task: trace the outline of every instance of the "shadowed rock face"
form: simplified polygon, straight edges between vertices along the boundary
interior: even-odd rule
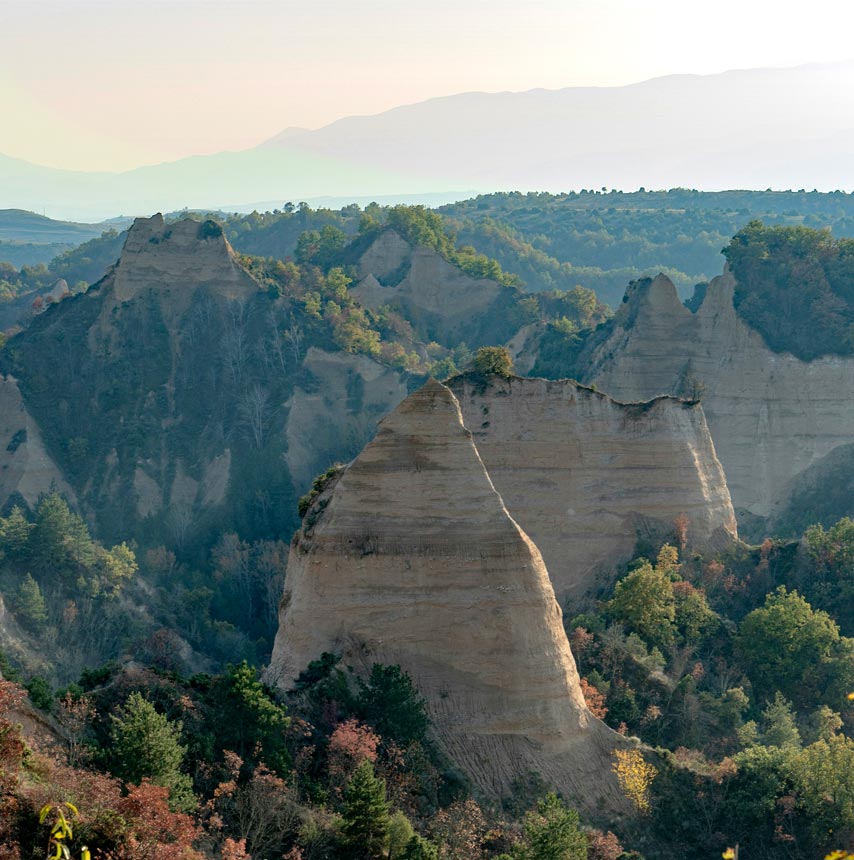
[[[540,552],[506,510],[483,465],[450,389],[430,381],[381,422],[375,439],[315,503],[292,545],[277,637],[267,677],[287,690],[304,667],[326,650],[344,655],[344,663],[368,668],[372,662],[398,664],[408,671],[428,702],[435,729],[444,748],[484,792],[506,794],[514,778],[534,769],[589,808],[601,799],[611,806],[620,804],[609,771],[609,753],[619,738],[591,716],[585,705],[557,603]]]
[[[736,538],[736,522],[724,476],[700,406],[668,397],[641,404],[623,404],[568,380],[493,378],[488,385],[480,385],[463,376],[448,383],[459,400],[464,419],[491,478],[512,515],[541,550],[558,599],[566,607],[613,575],[615,565],[630,560],[638,538],[665,539],[672,535],[677,517],[684,515],[688,521],[688,547],[698,550],[720,549]]]
[[[785,505],[791,494],[793,480],[839,446],[854,443],[854,360],[828,356],[807,363],[787,353],[776,353],[769,349],[761,336],[739,317],[733,305],[734,278],[728,272],[711,282],[702,305],[695,315],[682,305],[672,283],[663,275],[634,289],[618,312],[607,337],[592,346],[579,360],[580,375],[620,401],[642,400],[665,393],[689,394],[696,385],[703,390],[702,404],[715,447],[723,467],[736,511],[766,518]]]
[[[21,498],[29,507],[35,507],[40,496],[53,490],[59,491],[73,501],[75,495],[66,482],[58,466],[46,451],[38,426],[26,409],[17,382],[13,377],[0,375],[0,505]]]

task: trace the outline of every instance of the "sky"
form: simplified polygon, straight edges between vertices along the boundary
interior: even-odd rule
[[[0,0],[0,153],[48,166],[87,170],[122,170],[193,155],[250,148],[290,126],[317,128],[343,116],[376,113],[403,104],[460,92],[621,85],[671,73],[712,74],[728,70],[852,59],[853,6],[849,0],[716,0],[704,4],[675,0],[514,0],[271,0]]]

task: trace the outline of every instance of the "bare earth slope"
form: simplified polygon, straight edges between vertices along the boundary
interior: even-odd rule
[[[468,773],[482,792],[505,795],[514,779],[534,769],[586,806],[620,804],[609,773],[609,752],[619,739],[587,711],[557,604],[539,551],[508,513],[487,475],[451,390],[431,380],[380,424],[377,436],[307,514],[305,524],[293,542],[269,679],[288,689],[303,668],[326,651],[343,654],[346,663],[367,668],[373,662],[398,664],[408,671],[427,700],[438,738],[451,758]]]
[[[680,303],[674,286],[664,275],[631,291],[617,315],[607,338],[596,344],[579,361],[582,377],[621,401],[644,400],[665,393],[689,393],[690,389],[703,390],[702,404],[718,456],[724,468],[733,503],[740,516],[768,517],[787,501],[798,475],[818,464],[838,446],[854,443],[854,360],[830,355],[807,363],[787,353],[775,353],[767,347],[762,337],[738,316],[732,302],[735,280],[727,273],[711,282],[701,307],[694,315]]]
[[[699,405],[668,397],[629,406],[568,380],[556,380],[493,377],[488,386],[461,375],[449,383],[459,400],[466,426],[472,430],[478,451],[507,508],[541,550],[557,597],[565,607],[612,576],[615,566],[630,559],[638,539],[665,539],[672,535],[676,519],[682,515],[688,518],[687,546],[702,552],[721,548],[736,538],[736,522],[724,475]]]

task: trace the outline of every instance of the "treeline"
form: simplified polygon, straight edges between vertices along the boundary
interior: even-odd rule
[[[58,839],[76,859],[85,845],[90,854],[129,860],[241,860],[248,857],[323,858],[330,860],[551,860],[615,860],[627,857],[615,835],[580,825],[579,816],[534,778],[501,804],[477,804],[466,782],[432,745],[425,705],[408,676],[397,667],[375,664],[366,678],[357,678],[328,653],[309,666],[284,700],[264,685],[246,663],[230,666],[224,674],[181,677],[138,667],[110,665],[84,673],[77,682],[41,703],[59,729],[51,754],[27,748],[13,719],[23,704],[21,690],[10,680],[0,680],[0,846],[4,857],[36,857],[49,847],[60,813],[73,829]]]
[[[762,334],[767,344],[776,351],[790,352],[807,361],[828,354],[850,355],[854,350],[854,239],[835,239],[829,231],[795,227],[767,226],[758,220],[751,222],[736,234],[723,252],[737,282],[734,303],[743,319]]]
[[[737,843],[748,857],[810,858],[851,843],[854,835],[854,628],[851,597],[854,586],[854,523],[844,519],[831,529],[812,527],[798,543],[767,540],[757,548],[739,547],[714,559],[680,558],[678,548],[689,523],[681,517],[674,527],[674,542],[635,560],[611,588],[604,591],[594,610],[567,620],[567,627],[589,708],[617,731],[636,736],[660,751],[659,772],[652,785],[650,827],[658,843],[682,850],[681,856],[712,856]]]

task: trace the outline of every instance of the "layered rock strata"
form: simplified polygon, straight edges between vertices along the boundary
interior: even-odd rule
[[[854,359],[829,356],[806,362],[788,353],[777,353],[768,348],[761,335],[739,317],[733,303],[735,280],[727,273],[711,282],[701,307],[693,314],[680,301],[673,283],[662,274],[651,282],[641,282],[629,292],[606,337],[595,343],[579,360],[580,376],[620,400],[643,400],[665,393],[702,396],[703,408],[737,513],[766,518],[788,502],[797,476],[815,467],[837,447],[854,443]]]
[[[482,792],[505,795],[515,779],[535,770],[586,807],[620,803],[610,775],[609,756],[617,737],[587,711],[548,574],[538,549],[509,514],[489,478],[451,390],[431,380],[380,423],[376,437],[333,485],[316,500],[292,545],[277,637],[267,677],[286,690],[303,669],[323,652],[341,653],[345,664],[367,668],[374,662],[402,665],[425,696],[439,741],[452,759],[467,772]]]
[[[724,474],[699,405],[664,396],[641,404],[624,404],[568,380],[555,380],[493,377],[488,384],[461,375],[449,383],[459,401],[466,426],[472,431],[477,449],[494,484],[511,514],[541,550],[557,597],[568,611],[582,596],[613,576],[615,566],[630,559],[639,538],[653,541],[672,537],[678,520],[684,517],[686,548],[707,552],[723,548],[737,537],[735,518]]]

